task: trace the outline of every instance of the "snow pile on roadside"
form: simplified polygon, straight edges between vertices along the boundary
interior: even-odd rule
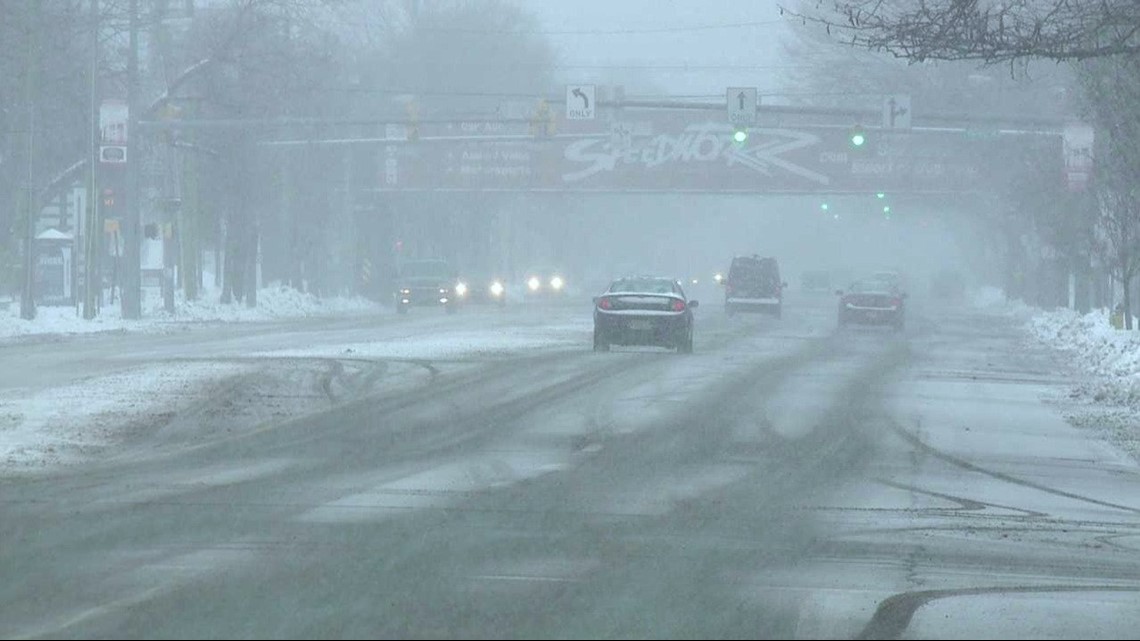
[[[1056,398],[1065,416],[1073,425],[1098,431],[1108,440],[1129,453],[1135,460],[1140,461],[1140,333],[1117,330],[1111,326],[1108,309],[1100,309],[1083,315],[1068,309],[1039,311],[1025,326],[1032,337],[1062,354],[1065,360],[1086,374],[1070,390],[1067,398]]]
[[[100,315],[93,320],[85,320],[71,307],[38,307],[36,318],[30,321],[19,318],[19,304],[12,304],[8,310],[0,311],[0,338],[44,334],[77,334],[108,331],[168,331],[172,324],[214,322],[251,322],[364,313],[381,313],[384,308],[376,302],[360,297],[345,298],[341,297],[321,299],[285,286],[274,286],[259,290],[257,307],[251,308],[242,303],[221,304],[217,291],[208,291],[197,301],[176,300],[176,312],[169,314],[163,310],[163,301],[157,291],[144,290],[143,318],[139,320],[123,320],[119,305],[105,305]]]
[[[1095,380],[1084,384],[1079,391],[1097,401],[1109,401],[1121,404],[1140,406],[1140,333],[1117,330],[1111,327],[1108,310],[1101,309],[1082,315],[1072,310],[1064,309],[1038,313],[1028,324],[1029,332],[1040,341],[1068,355],[1075,365],[1094,376]]]
[[[177,304],[175,314],[167,314],[163,309],[162,300],[151,298],[148,305],[152,315],[165,321],[232,322],[269,321],[278,319],[361,313],[379,313],[383,307],[377,303],[362,297],[345,298],[341,297],[322,299],[308,293],[301,292],[291,287],[280,285],[258,290],[256,307],[249,307],[242,303],[222,304],[216,292],[209,292],[198,300]]]
[[[199,396],[201,387],[211,382],[239,375],[250,370],[250,366],[231,363],[202,363],[184,362],[175,367],[164,364],[150,365],[125,372],[51,388],[25,396],[18,390],[0,396],[0,467],[8,471],[33,471],[85,460],[92,454],[137,436],[131,432],[154,430]]]

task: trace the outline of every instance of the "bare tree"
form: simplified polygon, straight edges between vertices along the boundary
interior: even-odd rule
[[[1067,61],[1140,53],[1140,3],[1130,0],[915,0],[886,3],[882,0],[816,0],[813,8],[781,8],[781,12],[824,26],[827,31],[856,46],[886,52],[915,61],[932,59],[955,60],[976,60],[993,63],[1039,58]]]
[[[1132,309],[1131,292],[1133,280],[1140,268],[1140,189],[1135,180],[1140,173],[1140,121],[1131,112],[1140,101],[1140,60],[1134,57],[1118,57],[1081,63],[1080,80],[1086,96],[1088,116],[1098,130],[1093,153],[1097,160],[1095,189],[1099,207],[1097,228],[1102,258],[1111,269],[1113,277],[1122,285],[1127,328],[1132,329]]]

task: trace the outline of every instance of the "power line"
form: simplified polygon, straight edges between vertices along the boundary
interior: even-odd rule
[[[631,35],[685,33],[720,30],[756,28],[787,23],[788,20],[778,19],[776,20],[707,24],[698,25],[652,28],[555,30],[484,29],[416,26],[416,30],[423,32],[454,33],[460,34],[489,35],[582,36]],[[337,20],[333,22],[356,25],[357,23]]]

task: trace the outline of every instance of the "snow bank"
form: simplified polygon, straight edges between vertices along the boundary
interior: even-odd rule
[[[86,321],[71,307],[37,307],[37,317],[31,321],[20,319],[18,303],[0,312],[0,338],[42,334],[75,334],[108,331],[168,331],[173,325],[182,323],[225,322],[260,322],[285,319],[366,313],[381,313],[384,308],[376,302],[360,297],[347,298],[339,297],[322,299],[286,286],[273,286],[258,290],[258,307],[251,308],[242,303],[222,304],[217,291],[207,290],[198,301],[185,301],[180,294],[173,315],[164,311],[161,295],[155,290],[144,289],[143,318],[139,320],[123,320],[118,303],[104,306],[99,317]]]
[[[1093,382],[1085,384],[1084,389],[1096,400],[1140,406],[1140,332],[1117,330],[1111,326],[1108,311],[1101,309],[1082,315],[1067,309],[1039,313],[1030,320],[1028,327],[1031,334],[1048,345],[1067,354],[1073,363],[1096,378]]]

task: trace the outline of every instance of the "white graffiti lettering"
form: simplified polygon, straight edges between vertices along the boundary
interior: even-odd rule
[[[584,167],[562,175],[564,183],[580,182],[601,173],[614,171],[620,165],[641,165],[643,169],[654,169],[670,163],[704,163],[723,162],[729,167],[739,164],[761,174],[770,176],[778,169],[824,185],[831,183],[828,176],[791,162],[781,156],[791,151],[820,144],[816,135],[800,131],[777,129],[754,129],[746,146],[740,147],[731,140],[733,129],[726,124],[709,122],[689,125],[678,135],[659,134],[639,146],[632,146],[623,150],[615,148],[610,141],[599,139],[578,140],[568,145],[564,153],[565,159]]]

